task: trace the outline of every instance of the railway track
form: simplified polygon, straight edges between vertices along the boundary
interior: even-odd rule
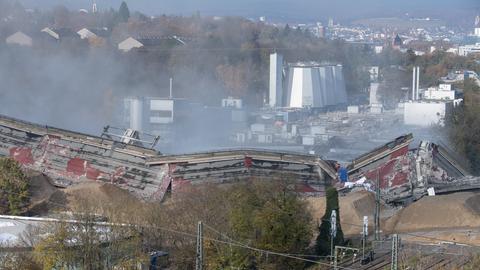
[[[436,252],[434,246],[432,250],[419,249],[415,250],[407,248],[403,250],[403,256],[399,256],[399,265],[408,264],[408,260],[403,262],[402,259],[417,256],[420,262],[417,262],[413,269],[424,270],[437,270],[460,269],[470,262],[471,258],[468,254],[452,253],[437,251]],[[380,250],[375,253],[375,257],[373,261],[365,265],[361,265],[361,258],[356,259],[354,262],[350,259],[344,261],[338,264],[339,268],[342,267],[350,269],[367,270],[378,270],[389,269],[391,264],[391,251]],[[419,267],[421,268],[414,268]]]

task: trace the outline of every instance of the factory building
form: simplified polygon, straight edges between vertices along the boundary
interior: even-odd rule
[[[240,99],[229,97],[221,100],[221,106],[216,106],[210,107],[184,99],[176,98],[142,97],[128,97],[123,99],[123,103],[121,107],[121,127],[139,131],[160,137],[159,145],[162,149],[171,151],[175,150],[182,151],[190,150],[201,151],[209,147],[208,143],[210,142],[215,145],[225,143],[231,135],[240,130],[245,130],[247,126],[247,114]],[[179,142],[183,144],[174,144]]]
[[[321,63],[298,63],[289,65],[288,72],[288,83],[286,101],[286,107],[297,108],[307,107],[316,108],[322,108],[347,103],[347,98],[343,73],[341,65],[322,64]]]
[[[303,62],[288,64],[285,68],[283,65],[283,57],[275,52],[270,57],[270,80],[269,103],[270,107],[305,108],[324,108],[348,103],[347,102],[347,97],[342,65],[327,64],[314,62]]]
[[[413,67],[412,84],[411,101],[404,103],[404,124],[408,125],[421,126],[426,127],[432,125],[439,125],[443,126],[445,118],[461,100],[456,98],[456,93],[452,88],[450,84],[441,84],[437,87],[433,87],[422,91],[419,87],[420,75],[419,77],[420,72],[419,67]]]
[[[450,113],[453,108],[453,102],[433,101],[412,101],[404,104],[404,123],[407,125],[422,126],[427,127],[431,125],[444,125],[445,116]]]
[[[181,117],[183,111],[189,107],[187,101],[183,99],[160,98],[152,97],[128,97],[123,100],[122,116],[121,123],[123,127],[129,128],[135,130],[149,133],[160,136],[164,142],[169,141],[173,136],[172,124]]]
[[[431,87],[424,91],[423,96],[424,99],[429,100],[455,100],[456,96],[456,92],[452,89],[452,85],[450,84],[441,84],[437,87]]]

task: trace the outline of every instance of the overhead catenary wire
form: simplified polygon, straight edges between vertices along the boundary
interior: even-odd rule
[[[238,244],[243,245],[247,245],[245,244],[235,240],[227,235],[204,223],[204,226],[207,228],[223,237],[228,239]],[[331,256],[322,256],[306,254],[297,254],[285,253],[283,254],[288,255],[300,257],[306,257],[323,258],[331,258]]]
[[[390,234],[408,235],[409,236],[427,239],[442,242],[455,244],[468,246],[471,247],[480,248],[480,245],[477,245],[463,242],[455,241],[433,237],[423,235],[415,234],[417,233],[399,232],[391,232]],[[364,226],[362,225],[344,222],[341,222],[341,224],[362,228]],[[323,219],[321,220],[329,222],[329,220]]]

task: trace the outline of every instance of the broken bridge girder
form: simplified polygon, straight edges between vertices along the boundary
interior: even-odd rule
[[[147,160],[147,164],[150,166],[158,166],[164,164],[198,164],[211,163],[236,160],[243,161],[248,158],[249,159],[261,162],[269,162],[281,164],[303,165],[315,168],[319,172],[323,172],[318,174],[320,178],[324,177],[323,173],[332,179],[336,179],[336,170],[326,162],[316,156],[293,153],[277,152],[265,150],[253,149],[239,149],[235,150],[212,151],[210,152],[179,155],[174,155],[153,157]]]

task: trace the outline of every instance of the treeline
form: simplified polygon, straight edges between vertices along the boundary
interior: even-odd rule
[[[149,17],[139,13],[130,11],[125,3],[117,10],[104,10],[94,14],[68,10],[60,6],[48,11],[34,11],[27,13],[21,5],[7,6],[8,1],[1,0],[0,5],[6,6],[2,14],[10,19],[0,21],[0,35],[2,39],[17,31],[24,31],[28,34],[37,33],[45,27],[60,29],[66,28],[77,31],[85,27],[91,29],[107,29],[108,39],[103,48],[88,48],[88,42],[80,42],[64,44],[59,48],[80,56],[95,53],[95,57],[112,54],[105,51],[117,51],[117,44],[130,36],[136,38],[142,37],[151,38],[170,36],[177,36],[185,40],[185,45],[178,46],[147,48],[126,54],[116,54],[115,58],[123,59],[121,65],[129,68],[130,72],[119,77],[126,87],[132,89],[146,87],[155,88],[160,95],[167,94],[169,76],[174,78],[177,97],[191,98],[197,101],[216,104],[223,96],[233,96],[245,99],[246,103],[255,106],[261,105],[268,92],[268,80],[269,54],[275,51],[284,54],[287,62],[306,61],[326,61],[343,64],[348,91],[354,93],[364,90],[368,85],[368,76],[363,67],[372,61],[373,52],[368,46],[347,44],[342,41],[330,41],[314,37],[309,31],[287,26],[274,26],[237,17],[214,18],[195,15],[188,17],[165,16]],[[42,47],[39,54],[51,53],[59,54],[58,48],[51,50]]]
[[[436,86],[441,82],[441,77],[447,76],[449,72],[468,70],[475,71],[478,75],[480,72],[480,67],[479,58],[474,56],[465,57],[439,50],[429,54],[418,56],[410,49],[405,53],[388,48],[376,57],[374,61],[380,68],[380,93],[383,103],[389,108],[394,108],[399,102],[408,100],[412,81],[412,71],[415,66],[420,66],[420,87],[424,88]],[[463,83],[454,86],[461,89],[464,88]]]
[[[459,106],[455,107],[452,114],[447,118],[446,125],[446,129],[450,139],[456,147],[456,150],[463,154],[468,159],[471,170],[476,175],[480,175],[480,93],[480,87],[475,80],[470,79],[465,81],[464,86],[464,101]]]
[[[203,221],[204,265],[206,269],[303,269],[312,264],[307,262],[309,258],[316,261],[315,253],[319,252],[323,255],[329,253],[329,246],[325,249],[323,244],[316,252],[313,235],[317,233],[316,222],[312,220],[306,201],[296,193],[294,184],[288,180],[282,180],[274,183],[263,179],[256,179],[250,182],[234,184],[226,186],[210,185],[184,187],[161,205],[139,202],[126,195],[111,197],[107,203],[92,195],[73,195],[69,203],[71,214],[60,215],[61,219],[79,221],[74,223],[65,222],[49,223],[41,227],[32,227],[22,238],[22,243],[27,246],[33,246],[33,252],[2,253],[0,260],[0,269],[64,269],[74,267],[85,269],[132,269],[138,265],[154,267],[167,266],[171,269],[195,269],[197,222]],[[338,197],[335,205],[327,205],[327,211],[338,210]],[[167,257],[161,256],[152,262],[152,255],[167,252]],[[322,233],[318,241],[328,241],[328,237]],[[286,254],[306,254],[299,257]],[[108,222],[106,226],[98,222]]]

